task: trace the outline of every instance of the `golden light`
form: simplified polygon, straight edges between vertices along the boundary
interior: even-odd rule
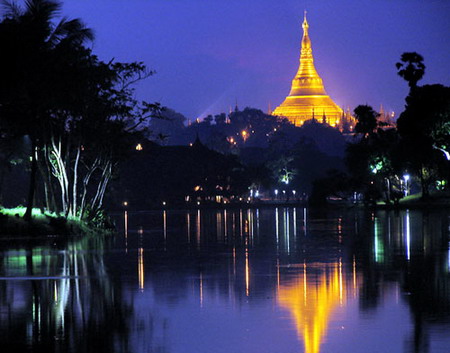
[[[145,280],[144,263],[144,250],[143,248],[139,248],[138,251],[138,278],[139,288],[141,292],[144,291]]]
[[[248,138],[248,132],[245,130],[244,129],[241,133],[242,137],[244,141],[245,142]]]
[[[136,145],[135,149],[138,151],[142,151],[143,149],[142,145],[140,143]]]
[[[201,188],[202,187],[198,185],[194,187],[194,191],[199,191]]]
[[[307,265],[303,264],[303,271],[299,272],[296,278],[285,284],[280,285],[278,291],[278,301],[280,306],[288,310],[295,322],[298,333],[303,339],[305,353],[319,353],[321,343],[326,334],[327,328],[334,311],[341,306],[346,305],[346,293],[347,283],[343,277],[342,266],[341,262],[333,264],[329,264],[319,263]]]
[[[342,116],[343,112],[341,108],[327,95],[321,78],[317,72],[314,65],[314,61],[312,53],[311,40],[308,33],[309,27],[305,14],[303,25],[303,36],[301,44],[300,63],[298,71],[293,80],[289,94],[283,102],[272,113],[272,115],[285,117],[293,124],[297,126],[302,126],[304,121],[314,118],[314,112],[319,112],[326,116],[328,122],[333,126],[338,125],[337,120]]]

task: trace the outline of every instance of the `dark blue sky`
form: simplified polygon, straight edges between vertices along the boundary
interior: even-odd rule
[[[182,0],[65,0],[63,13],[71,18],[79,17],[96,32],[94,51],[103,59],[108,60],[113,57],[119,61],[144,61],[148,67],[157,71],[156,75],[138,86],[138,97],[150,101],[158,101],[192,119],[226,111],[237,102],[239,107],[252,106],[266,111],[270,102],[274,109],[289,92],[291,81],[298,67],[303,11],[307,10],[316,67],[324,82],[327,92],[339,105],[353,109],[356,105],[368,103],[378,110],[381,104],[397,113],[401,112],[408,89],[406,82],[397,76],[395,65],[403,51],[415,51],[423,55],[427,66],[425,78],[418,84],[433,83],[450,84],[450,1],[445,0]]]

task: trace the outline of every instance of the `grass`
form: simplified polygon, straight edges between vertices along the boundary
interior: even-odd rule
[[[54,213],[44,212],[37,208],[32,209],[32,218],[31,222],[27,222],[23,217],[26,211],[25,207],[20,206],[13,208],[0,208],[0,235],[17,235],[21,236],[50,235],[95,235],[101,233],[105,233],[108,231],[95,228],[91,226],[86,222],[77,219],[72,217],[66,218]]]
[[[430,196],[426,199],[422,199],[422,193],[418,193],[409,195],[399,200],[399,204],[401,208],[408,207],[415,207],[419,208],[424,207],[450,207],[450,194],[446,191],[437,191],[430,193]],[[386,205],[385,201],[378,201],[377,206],[385,207],[384,206],[390,207],[394,204]]]

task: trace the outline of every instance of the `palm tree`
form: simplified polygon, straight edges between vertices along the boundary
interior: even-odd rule
[[[424,76],[425,70],[425,66],[423,62],[424,58],[419,54],[415,52],[406,52],[401,55],[401,61],[396,63],[396,67],[398,71],[398,75],[407,81],[409,86],[411,90],[417,87],[417,82]]]
[[[88,40],[93,40],[93,32],[89,29],[78,19],[71,19],[63,18],[57,22],[62,7],[61,3],[55,0],[26,0],[23,8],[12,1],[2,0],[3,19],[0,23],[0,50],[2,54],[3,64],[0,68],[0,76],[3,80],[0,84],[0,117],[22,134],[29,136],[31,143],[31,167],[27,207],[24,218],[30,221],[34,198],[37,169],[36,153],[43,143],[42,135],[48,127],[50,104],[55,88],[54,84],[58,79],[54,69],[55,62],[64,64],[61,53],[67,58],[67,50],[71,48],[79,48]]]

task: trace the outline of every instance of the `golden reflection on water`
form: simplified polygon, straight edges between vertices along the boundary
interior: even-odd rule
[[[138,282],[140,291],[144,291],[145,276],[144,264],[144,250],[142,247],[138,249]]]
[[[288,310],[294,320],[299,337],[303,338],[305,353],[319,353],[321,344],[326,334],[327,328],[334,312],[339,307],[344,307],[347,303],[347,283],[342,268],[342,264],[340,261],[336,263],[323,263],[305,264],[301,265],[302,269],[294,278],[290,279],[288,283],[283,283],[279,285],[277,293],[278,302],[281,307]],[[354,273],[351,280],[356,281],[356,274]],[[354,285],[354,292],[356,289],[356,282]]]

